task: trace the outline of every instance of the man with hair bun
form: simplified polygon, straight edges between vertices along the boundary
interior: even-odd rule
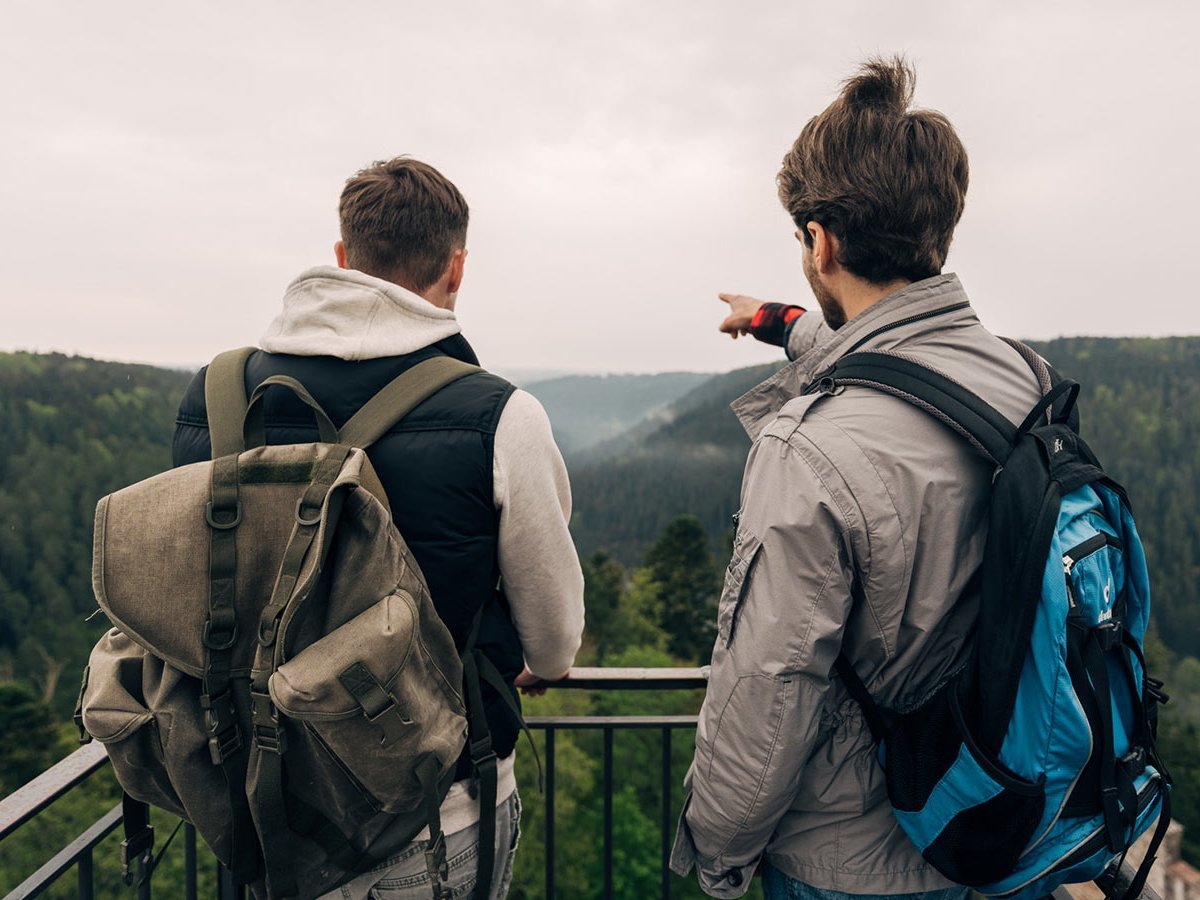
[[[916,74],[901,57],[866,62],[827,108],[804,126],[776,177],[779,195],[796,228],[804,272],[822,314],[733,294],[718,295],[730,308],[719,330],[784,346],[792,363],[734,403],[733,408],[754,442],[746,466],[734,546],[718,611],[718,633],[671,867],[682,875],[696,867],[701,888],[713,897],[739,897],[761,872],[766,898],[873,896],[966,897],[966,889],[953,885],[926,863],[894,818],[871,734],[861,710],[832,670],[843,652],[881,706],[900,710],[917,705],[959,669],[969,650],[979,606],[973,576],[982,562],[992,469],[961,437],[900,398],[862,386],[803,395],[802,388],[852,350],[893,351],[934,367],[969,388],[1017,424],[1040,397],[1039,385],[1024,358],[981,325],[956,275],[942,272],[969,184],[967,153],[946,116],[911,106]]]

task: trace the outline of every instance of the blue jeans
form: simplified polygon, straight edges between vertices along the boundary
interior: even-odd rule
[[[886,895],[864,894],[853,894],[813,887],[805,883],[791,878],[769,864],[763,870],[763,889],[765,900],[864,900],[918,900],[922,898],[929,900],[966,900],[970,889],[963,887],[916,893]]]
[[[431,900],[432,892],[424,855],[428,841],[416,841],[378,866],[325,895],[319,900]],[[520,832],[519,826],[521,807],[519,795],[515,792],[496,808],[496,852],[492,880],[491,900],[502,900],[507,896]],[[454,898],[470,897],[475,889],[478,873],[477,859],[479,847],[478,823],[455,833],[446,835],[446,848],[449,877],[444,883]]]

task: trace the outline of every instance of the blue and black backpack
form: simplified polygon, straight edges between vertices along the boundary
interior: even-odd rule
[[[981,594],[977,636],[968,663],[918,708],[895,711],[875,705],[849,659],[840,655],[835,668],[851,696],[859,702],[876,740],[895,816],[927,861],[950,879],[993,897],[1040,898],[1062,884],[1097,880],[1108,896],[1139,894],[1170,820],[1170,777],[1155,748],[1157,706],[1167,700],[1161,682],[1147,675],[1142,649],[1151,605],[1146,560],[1124,489],[1108,477],[1078,433],[1077,383],[1060,378],[1030,348],[1011,342],[1039,376],[1044,395],[1019,428],[965,387],[903,355],[883,352],[853,352],[816,378],[807,390],[834,393],[843,385],[866,385],[908,400],[959,433],[996,466],[983,565],[972,588]],[[1126,850],[1157,818],[1158,824],[1136,875],[1120,874]]]

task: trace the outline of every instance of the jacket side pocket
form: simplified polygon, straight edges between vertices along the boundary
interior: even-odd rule
[[[727,648],[731,645],[735,635],[738,616],[748,588],[754,565],[762,548],[761,540],[742,525],[739,525],[732,557],[726,571],[724,584],[718,608],[718,621],[717,625],[718,641]]]

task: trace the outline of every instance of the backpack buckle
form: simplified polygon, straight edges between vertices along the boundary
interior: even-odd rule
[[[424,852],[427,868],[431,877],[436,877],[443,880],[448,879],[448,865],[444,833],[440,831]]]
[[[121,843],[120,857],[122,877],[126,885],[131,885],[133,881],[131,866],[142,854],[148,855],[154,844],[154,830],[152,826],[146,826],[145,828]]]
[[[1129,776],[1134,777],[1141,773],[1146,768],[1146,753],[1143,747],[1137,746],[1118,759],[1118,763]]]
[[[473,764],[476,768],[481,768],[490,763],[494,765],[498,757],[494,751],[490,735],[488,735],[478,741],[474,741],[470,743],[469,748],[470,757]]]
[[[205,722],[209,733],[208,744],[211,759],[214,765],[219,766],[243,746],[231,694],[227,691],[215,697],[201,696],[201,705],[205,711]]]
[[[1102,650],[1107,652],[1122,644],[1122,628],[1121,623],[1109,620],[1099,625],[1095,630]]]
[[[281,756],[287,749],[286,733],[280,722],[278,711],[271,700],[269,693],[259,693],[251,690],[254,744],[260,749]]]
[[[1162,680],[1146,675],[1144,679],[1143,691],[1145,696],[1154,703],[1159,705],[1166,704],[1170,699],[1169,695],[1163,690],[1165,684]]]

